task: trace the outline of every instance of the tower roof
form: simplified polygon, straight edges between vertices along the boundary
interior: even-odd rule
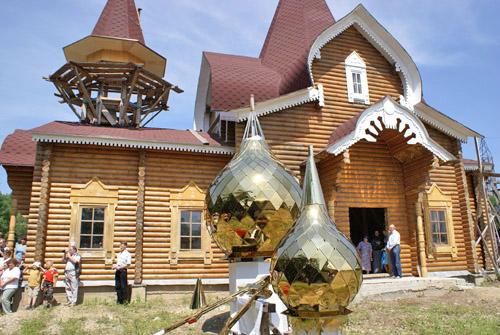
[[[145,45],[145,41],[140,23],[139,16],[134,0],[108,0],[92,32],[92,35],[137,40]]]
[[[310,47],[318,35],[335,22],[332,14],[325,0],[280,0],[259,57],[263,64],[276,70],[282,77],[281,94],[288,93],[306,87],[309,83],[307,72],[307,58]]]
[[[211,107],[215,110],[230,110],[247,105],[247,97],[251,94],[255,94],[256,100],[261,101],[269,99],[308,87],[311,83],[308,75],[307,60],[309,50],[316,37],[335,22],[332,14],[327,5],[325,0],[280,0],[261,51],[258,58],[212,53],[204,53],[211,71]]]

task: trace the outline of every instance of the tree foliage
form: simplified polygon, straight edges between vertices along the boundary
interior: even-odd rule
[[[12,202],[11,201],[11,194],[2,194],[0,191],[0,232],[7,236],[9,226],[11,207]],[[16,240],[26,235],[27,231],[27,223],[24,217],[23,217],[18,213],[16,217],[16,221],[15,236]]]

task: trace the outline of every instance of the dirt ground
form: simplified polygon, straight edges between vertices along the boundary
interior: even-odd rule
[[[344,330],[345,335],[360,334],[482,334],[500,334],[500,285],[473,288],[462,291],[430,291],[418,294],[404,294],[398,297],[390,296],[379,296],[371,297],[351,307],[352,311]],[[89,301],[73,308],[58,306],[47,310],[41,306],[34,311],[21,310],[11,315],[0,316],[0,335],[19,334],[25,335],[40,334],[69,334],[73,335],[94,334],[152,334],[191,313],[189,306],[190,294],[170,294],[172,295],[149,298],[147,302],[136,302],[126,306],[116,306],[113,302],[99,300]],[[209,334],[218,333],[228,316],[228,305],[214,310],[195,324],[183,326],[170,334],[176,335],[185,334]],[[206,293],[210,303],[222,297],[225,293]]]

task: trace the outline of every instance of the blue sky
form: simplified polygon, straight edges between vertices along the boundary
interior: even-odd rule
[[[500,2],[493,0],[472,1],[462,0],[391,0],[377,1],[360,1],[409,52],[417,63],[423,79],[424,97],[429,104],[486,136],[496,162],[500,163],[500,135],[498,131],[498,106],[500,71],[500,23],[497,17],[500,12]],[[1,10],[0,93],[0,141],[17,128],[29,129],[53,120],[76,120],[68,107],[57,102],[52,85],[41,78],[57,70],[65,62],[61,48],[89,34],[105,4],[105,0],[24,0],[5,3]],[[136,0],[137,6],[143,8],[141,20],[147,45],[168,58],[166,79],[184,89],[185,93],[171,96],[170,102],[171,110],[158,117],[151,125],[159,127],[186,129],[191,127],[201,55],[204,50],[253,56],[258,55],[277,4],[279,0]],[[335,18],[339,19],[355,7],[359,1],[343,0],[327,0]],[[0,192],[9,192],[5,172],[0,170]],[[468,157],[475,157],[470,143],[463,148]]]

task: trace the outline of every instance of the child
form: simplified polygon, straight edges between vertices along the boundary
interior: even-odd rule
[[[46,308],[50,308],[52,306],[53,296],[53,290],[57,281],[58,275],[59,275],[58,271],[54,266],[52,261],[48,260],[50,261],[46,261],[43,278],[42,286],[42,290],[44,294],[44,302],[46,302]]]
[[[41,283],[43,273],[40,262],[36,261],[30,268],[26,268],[23,272],[28,275],[28,284],[26,290],[28,296],[30,300],[30,305],[25,309],[34,309],[36,306],[36,302],[39,294]]]

